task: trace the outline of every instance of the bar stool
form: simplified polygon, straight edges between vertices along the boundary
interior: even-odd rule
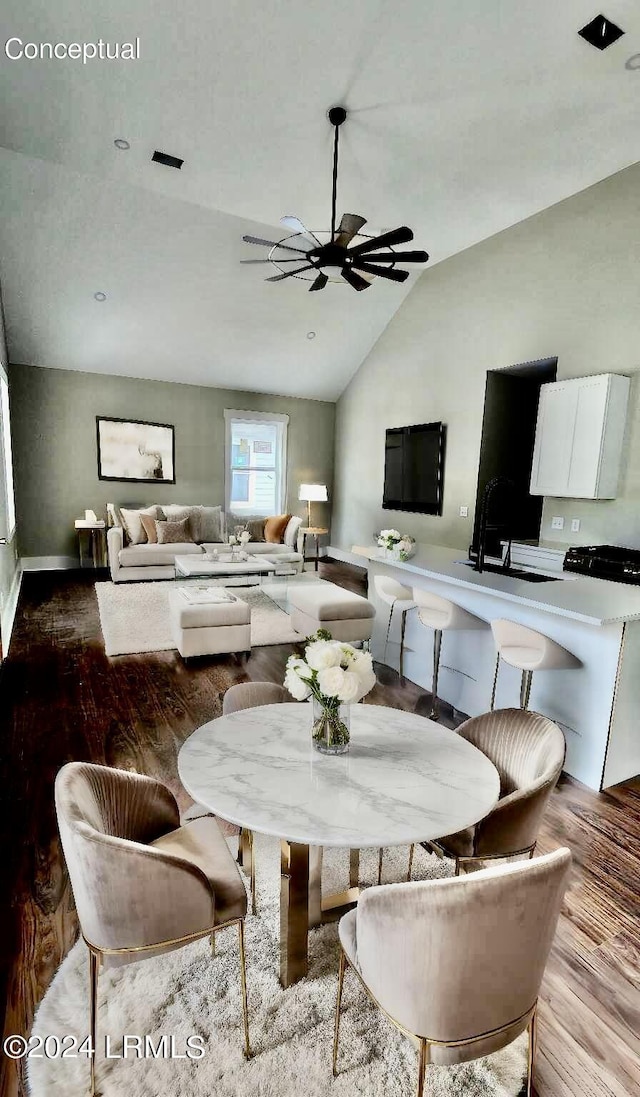
[[[383,663],[386,657],[386,653],[394,610],[397,606],[401,613],[401,635],[399,669],[400,678],[403,678],[403,659],[406,618],[407,613],[417,605],[412,598],[411,590],[390,577],[382,575],[374,575],[374,587],[379,599],[390,607],[383,657]]]
[[[428,717],[438,719],[438,699],[437,695],[442,632],[450,630],[466,630],[486,627],[486,622],[451,601],[423,588],[413,587],[413,598],[418,607],[418,616],[421,623],[434,631],[432,695],[432,707]]]
[[[520,624],[506,619],[494,619],[491,623],[497,654],[490,709],[494,709],[499,669],[501,659],[522,672],[520,696],[520,709],[528,709],[533,672],[540,670],[575,669],[581,662],[570,652],[559,644],[543,634]]]

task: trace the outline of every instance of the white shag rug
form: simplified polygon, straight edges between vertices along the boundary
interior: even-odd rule
[[[416,1091],[417,1049],[375,1008],[352,972],[345,976],[338,1078],[332,1079],[331,1062],[339,951],[336,923],[310,931],[310,975],[285,991],[278,981],[279,937],[279,842],[256,834],[258,915],[246,919],[248,996],[252,1060],[243,1060],[237,931],[230,929],[217,934],[217,956],[212,959],[207,939],[166,955],[136,963],[99,976],[97,1088],[102,1097],[300,1097],[353,1097],[409,1097]],[[498,1054],[454,1067],[429,1067],[426,1091],[430,1097],[518,1097],[526,1069],[526,1033]],[[88,1029],[87,951],[80,940],[63,961],[37,1012],[32,1034],[85,1037]],[[30,1097],[86,1097],[90,1069],[86,1058],[28,1059]],[[205,1055],[200,1059],[104,1058],[104,1035],[110,1035],[112,1054],[122,1050],[122,1034],[176,1036],[176,1051],[183,1052],[188,1035],[204,1037]],[[346,885],[348,871],[346,851],[325,851],[324,887],[333,891]],[[449,875],[453,866],[417,848],[413,875],[422,879]],[[403,879],[406,872],[407,850],[385,850],[384,883]],[[362,852],[361,882],[376,883],[377,855],[376,850]]]
[[[110,582],[97,582],[95,586],[106,655],[111,656],[175,649],[175,645],[171,637],[168,600],[169,592],[176,589],[176,581],[164,581],[117,584]],[[259,588],[243,588],[233,588],[233,593],[251,606],[251,642],[254,647],[296,642],[302,638],[291,626],[290,616],[281,609]],[[207,586],[207,580],[190,585]]]

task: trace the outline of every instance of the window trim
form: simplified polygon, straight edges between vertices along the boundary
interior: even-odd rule
[[[0,444],[2,448],[1,459],[3,474],[1,481],[2,500],[4,508],[4,529],[1,534],[6,537],[7,543],[11,543],[16,535],[17,527],[17,520],[15,496],[15,471],[13,457],[13,451],[11,435],[9,378],[4,367],[0,362],[0,379],[6,385],[7,399],[7,409],[9,420],[7,424],[0,408]],[[13,525],[9,527],[9,492],[10,486],[12,491],[11,509],[13,514]],[[5,456],[8,450],[11,466],[11,484],[8,479]]]
[[[224,409],[225,425],[225,511],[227,515],[232,514],[231,503],[232,470],[231,466],[232,450],[231,444],[232,428],[233,422],[270,422],[278,425],[278,451],[275,464],[278,475],[277,482],[277,494],[276,505],[280,513],[285,513],[287,505],[287,439],[289,418],[287,414],[229,409]]]

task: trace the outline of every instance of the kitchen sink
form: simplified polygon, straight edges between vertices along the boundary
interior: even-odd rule
[[[485,563],[483,566],[483,573],[486,572],[503,575],[520,579],[524,581],[536,583],[562,581],[563,576],[555,576],[513,567],[504,567],[499,564]],[[475,568],[474,562],[467,560],[461,560],[457,563],[462,563],[471,568]]]

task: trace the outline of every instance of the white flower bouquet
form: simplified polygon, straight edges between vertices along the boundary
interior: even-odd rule
[[[312,736],[315,747],[323,753],[344,753],[348,748],[350,736],[348,724],[348,712],[344,707],[361,700],[373,687],[376,681],[370,653],[358,650],[350,644],[333,640],[327,630],[319,630],[307,643],[304,658],[291,655],[287,662],[284,685],[296,699],[302,701],[312,696],[314,701],[314,719]]]
[[[380,531],[376,538],[378,546],[390,550],[394,549],[397,544],[402,540],[402,536],[398,530],[394,529],[385,529]]]
[[[401,534],[397,529],[386,529],[380,531],[376,538],[378,546],[382,548],[393,556],[393,558],[405,561],[415,554],[415,540],[411,535],[405,534]]]

